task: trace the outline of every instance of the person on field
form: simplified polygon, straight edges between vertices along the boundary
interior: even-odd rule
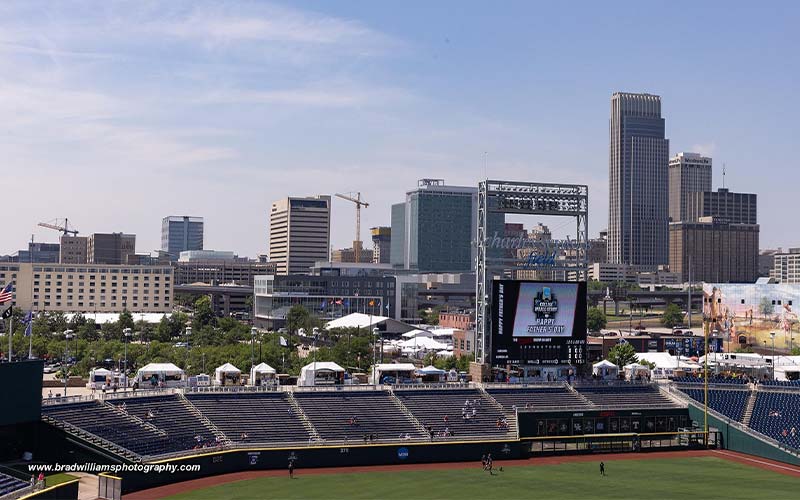
[[[601,461],[600,464],[600,472],[601,476],[605,476],[605,467],[604,462]]]
[[[491,476],[494,473],[492,472],[493,466],[493,460],[491,454],[489,453],[488,455],[487,453],[486,470],[488,470]]]
[[[293,479],[294,477],[295,461],[292,459],[290,459],[288,465],[289,477]]]

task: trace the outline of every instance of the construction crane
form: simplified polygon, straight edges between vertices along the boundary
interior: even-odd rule
[[[361,263],[361,252],[362,244],[360,236],[360,213],[361,207],[368,207],[369,203],[361,200],[361,193],[357,192],[355,197],[352,196],[353,192],[346,195],[337,193],[335,196],[353,203],[356,205],[356,237],[353,243],[354,255],[354,259],[356,263]]]
[[[56,219],[52,221],[47,223],[43,222],[38,223],[38,226],[50,229],[61,231],[64,236],[71,234],[74,236],[80,232],[78,230],[69,228],[69,223],[67,218],[64,218],[62,224],[60,219]]]

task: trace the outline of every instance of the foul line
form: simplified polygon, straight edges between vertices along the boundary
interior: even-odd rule
[[[711,450],[713,452],[737,458],[738,459],[744,460],[769,466],[770,467],[782,469],[797,473],[800,471],[797,467],[791,467],[764,461],[747,457],[740,454],[734,454],[727,452],[719,450]]]

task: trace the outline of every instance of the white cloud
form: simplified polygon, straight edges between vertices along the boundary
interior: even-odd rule
[[[695,144],[691,146],[691,152],[695,152],[705,156],[713,157],[716,149],[716,145],[714,141],[710,141],[710,142]]]

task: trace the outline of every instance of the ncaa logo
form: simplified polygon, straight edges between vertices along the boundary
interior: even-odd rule
[[[409,454],[409,452],[408,448],[402,447],[397,450],[397,455],[399,459],[404,460],[408,458]]]

